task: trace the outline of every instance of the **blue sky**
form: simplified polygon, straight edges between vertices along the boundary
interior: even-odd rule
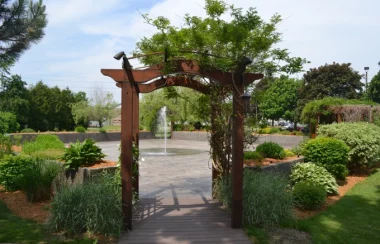
[[[28,84],[33,84],[41,80],[50,86],[67,87],[74,91],[84,91],[90,94],[97,86],[113,94],[116,101],[120,101],[120,91],[111,79],[103,76],[100,72],[100,68],[120,68],[122,63],[112,59],[113,55],[122,50],[128,53],[132,52],[136,44],[142,37],[151,35],[155,32],[152,27],[144,23],[140,13],[149,13],[151,17],[164,16],[169,17],[173,24],[180,26],[183,22],[181,17],[186,13],[193,15],[204,16],[204,0],[160,0],[43,0],[47,8],[49,22],[46,31],[45,37],[26,52],[11,70],[12,74],[20,74]],[[377,64],[380,60],[380,15],[378,11],[380,7],[380,0],[321,0],[317,1],[303,0],[230,0],[226,2],[241,8],[256,7],[259,13],[264,19],[268,19],[275,13],[281,14],[285,20],[279,25],[279,29],[283,34],[283,40],[278,46],[288,48],[293,56],[301,56],[312,62],[305,66],[305,70],[328,63],[337,62],[352,62],[352,67],[362,73],[364,66],[370,66],[369,79],[378,72],[379,68]],[[297,74],[300,79],[303,74]]]

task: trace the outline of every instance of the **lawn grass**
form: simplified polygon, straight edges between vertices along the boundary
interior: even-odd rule
[[[351,244],[358,243],[362,244],[379,243],[380,237],[380,170],[379,170],[362,182],[359,183],[352,189],[341,199],[335,204],[319,214],[311,218],[298,222],[299,229],[308,232],[312,235],[313,243],[334,243]]]
[[[62,243],[80,243],[85,244],[90,243],[94,243],[94,240],[86,239],[74,240],[69,242],[57,240],[57,238],[51,235],[40,225],[32,221],[25,220],[18,217],[11,213],[4,203],[0,200],[0,243],[51,243],[55,244]]]

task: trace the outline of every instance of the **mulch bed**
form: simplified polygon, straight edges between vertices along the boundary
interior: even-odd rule
[[[281,163],[284,162],[294,160],[298,158],[299,157],[296,156],[292,157],[288,157],[284,159],[265,158],[260,162],[255,161],[257,160],[244,160],[244,165],[247,166],[264,166]]]

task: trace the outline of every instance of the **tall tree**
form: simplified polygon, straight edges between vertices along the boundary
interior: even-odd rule
[[[45,5],[43,5],[42,0],[35,2],[31,0],[17,0],[13,1],[5,0],[0,0],[0,71],[7,71],[10,65],[16,61],[24,51],[30,48],[31,44],[39,41],[44,36],[44,29],[47,24],[45,9]]]
[[[3,76],[1,79],[0,92],[0,110],[3,111],[10,112],[16,116],[17,121],[20,125],[24,125],[28,123],[29,111],[29,92],[26,87],[27,83],[18,75],[14,75],[10,77]]]
[[[275,80],[265,92],[261,103],[260,108],[263,113],[265,117],[273,120],[277,120],[281,118],[284,118],[293,122],[299,122],[299,116],[296,110],[298,98],[298,92],[301,82],[297,80],[283,76],[276,80]]]
[[[105,92],[102,88],[97,87],[93,91],[91,95],[90,102],[91,109],[90,118],[91,120],[95,120],[99,122],[100,127],[102,127],[104,121],[111,119],[115,114],[115,108],[116,108],[118,104],[113,100],[113,96],[112,93],[109,93]]]
[[[377,103],[380,103],[380,70],[371,80],[371,81],[368,87],[368,95],[371,100]]]
[[[300,111],[310,101],[317,99],[321,99],[325,97],[337,97],[349,99],[359,99],[364,85],[361,81],[362,76],[360,75],[358,71],[353,70],[350,63],[345,63],[341,64],[337,63],[328,64],[315,68],[311,69],[304,74],[303,83],[300,90],[300,98],[299,103]]]

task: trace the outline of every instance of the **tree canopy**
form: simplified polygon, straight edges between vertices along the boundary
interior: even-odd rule
[[[371,80],[371,81],[368,87],[368,95],[371,100],[377,103],[380,103],[380,70]]]
[[[296,110],[298,98],[298,90],[302,82],[285,76],[283,76],[275,80],[269,87],[265,92],[261,103],[260,108],[263,113],[265,117],[273,120],[277,120],[281,118],[284,118],[291,121],[296,122],[298,121],[298,114],[296,114]]]
[[[44,36],[44,28],[46,27],[47,23],[45,8],[41,0],[34,2],[31,0],[16,0],[12,2],[8,0],[0,0],[0,70],[7,70],[20,56],[24,51],[30,48],[31,44],[38,42]]]
[[[328,64],[308,70],[304,75],[303,83],[300,90],[300,97],[299,106],[303,108],[308,102],[317,99],[321,99],[325,97],[336,97],[348,99],[356,99],[360,98],[364,84],[360,81],[362,77],[359,72],[352,69],[350,63],[345,63],[341,64],[337,63]]]

